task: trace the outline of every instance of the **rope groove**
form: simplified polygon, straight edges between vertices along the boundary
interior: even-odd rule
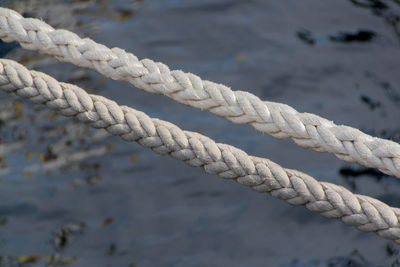
[[[334,124],[333,122],[313,114],[299,112],[287,105],[278,103],[263,101],[255,95],[241,91],[233,91],[229,87],[202,79],[196,75],[178,70],[171,70],[164,64],[147,59],[139,60],[134,54],[126,52],[118,47],[110,49],[87,38],[83,39],[68,30],[56,30],[44,22],[37,19],[24,18],[18,13],[10,9],[0,8],[0,38],[7,42],[18,41],[24,48],[52,55],[62,61],[69,62],[82,67],[91,68],[110,78],[129,82],[141,89],[154,94],[164,94],[178,102],[200,109],[205,109],[234,123],[250,125],[259,131],[266,133],[278,138],[292,138],[297,145],[323,152],[332,152],[342,160],[380,169],[384,173],[400,178],[400,145],[395,142],[370,136],[354,128]]]
[[[343,187],[325,182],[319,182],[310,176],[298,171],[286,169],[267,159],[250,156],[243,151],[232,146],[215,142],[209,138],[198,133],[182,130],[174,124],[157,119],[151,118],[144,113],[126,106],[120,106],[115,102],[104,97],[90,94],[75,85],[59,82],[53,78],[41,72],[31,71],[12,60],[0,59],[0,89],[7,92],[30,100],[36,103],[45,105],[49,108],[63,115],[76,117],[81,122],[87,123],[92,127],[104,129],[113,135],[119,136],[126,141],[134,141],[162,155],[168,155],[192,166],[201,167],[208,173],[215,174],[226,179],[231,179],[262,193],[268,193],[293,205],[303,205],[308,209],[329,218],[335,218],[362,231],[373,232],[384,238],[400,243],[400,209],[391,207],[376,199],[361,195],[354,194]]]

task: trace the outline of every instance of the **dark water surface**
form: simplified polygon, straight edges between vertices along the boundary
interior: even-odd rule
[[[301,207],[293,207],[268,195],[257,193],[236,183],[224,180],[166,157],[160,156],[134,143],[129,143],[50,112],[43,107],[0,93],[0,266],[197,266],[399,266],[399,246],[370,233],[364,233],[331,219],[324,218]],[[237,90],[247,90],[267,100],[286,103],[301,111],[315,113],[341,124],[351,125],[371,134],[400,141],[400,5],[398,1],[339,0],[333,1],[305,0],[204,0],[82,1],[33,1],[2,1],[2,6],[12,7],[27,16],[41,17],[54,27],[69,29],[111,47],[118,46],[136,54],[140,58],[147,57],[167,64],[172,68],[195,73],[206,79],[226,84]],[[1,56],[19,61],[29,67],[49,73],[60,80],[75,83],[90,91],[146,112],[151,116],[171,121],[184,129],[196,131],[245,150],[250,154],[269,158],[285,167],[301,170],[321,180],[343,185],[355,192],[375,197],[400,208],[400,179],[382,175],[377,171],[342,162],[333,155],[299,148],[289,139],[279,140],[257,132],[245,125],[236,125],[208,113],[183,106],[165,97],[148,94],[127,83],[107,79],[93,71],[80,69],[34,52],[25,51],[15,44],[0,43]]]

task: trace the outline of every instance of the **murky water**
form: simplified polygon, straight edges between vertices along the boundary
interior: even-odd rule
[[[43,108],[0,92],[0,266],[208,266],[399,266],[399,246],[370,233],[364,233],[333,220],[329,220],[300,207],[293,207],[268,195],[258,194],[236,183],[224,180],[166,157],[162,157],[133,143],[128,144],[101,131],[91,129],[73,120],[56,115]],[[26,16],[41,17],[55,27],[66,28],[111,47],[118,46],[134,53],[140,58],[147,57],[167,64],[172,68],[195,73],[206,79],[226,84],[237,90],[247,90],[267,100],[286,103],[301,111],[315,113],[341,124],[350,125],[377,136],[400,140],[400,5],[398,1],[358,0],[317,1],[274,0],[211,0],[61,1],[32,0],[28,1],[1,1],[3,6],[15,8]],[[75,83],[90,91],[144,111],[152,116],[171,121],[184,129],[198,131],[219,141],[229,143],[245,150],[250,154],[269,158],[285,167],[299,169],[321,180],[343,185],[355,192],[375,197],[400,208],[400,181],[370,169],[342,162],[332,155],[302,149],[288,140],[279,140],[256,132],[246,125],[234,125],[207,112],[185,107],[163,96],[150,95],[126,83],[109,80],[92,71],[80,69],[34,52],[25,51],[15,44],[0,43],[0,56],[17,60],[31,68],[47,72],[60,80]]]

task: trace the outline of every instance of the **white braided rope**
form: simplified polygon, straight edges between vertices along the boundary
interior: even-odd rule
[[[168,122],[151,118],[144,113],[125,106],[120,106],[115,102],[97,95],[91,95],[82,89],[72,84],[62,83],[43,73],[29,70],[14,61],[4,59],[0,59],[0,89],[28,99],[36,103],[44,104],[51,109],[66,116],[74,116],[79,120],[96,128],[103,128],[113,135],[119,136],[127,141],[135,141],[143,146],[151,149],[157,153],[167,155],[193,166],[202,167],[206,172],[218,175],[223,178],[232,179],[259,192],[268,193],[293,205],[301,205],[326,217],[338,219],[363,231],[374,232],[380,236],[400,243],[400,209],[391,207],[378,200],[366,196],[354,194],[343,187],[324,182],[319,182],[307,175],[298,171],[286,169],[267,159],[250,156],[243,151],[232,146],[215,142],[209,138],[198,133],[185,131]]]
[[[18,13],[10,9],[0,8],[0,38],[6,42],[17,41],[25,48],[56,56],[59,60],[69,62],[80,66],[94,69],[106,76],[118,80],[128,81],[137,87],[151,93],[164,94],[178,102],[200,109],[206,109],[217,115],[239,124],[248,124],[260,131],[279,138],[291,137],[298,145],[320,151],[326,151],[334,153],[338,158],[350,162],[356,162],[362,165],[377,168],[383,172],[400,178],[400,145],[394,142],[370,136],[354,128],[336,125],[331,121],[310,113],[300,113],[291,107],[284,104],[263,101],[255,95],[241,91],[233,91],[226,86],[203,80],[196,75],[176,70],[170,71],[166,65],[147,59],[139,60],[134,54],[126,52],[119,48],[110,49],[87,38],[83,39],[68,30],[56,30],[41,20],[29,18],[24,18]]]

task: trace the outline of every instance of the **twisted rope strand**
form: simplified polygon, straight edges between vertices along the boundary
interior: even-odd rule
[[[59,82],[53,78],[43,73],[29,70],[23,66],[12,60],[0,59],[0,89],[9,93],[13,93],[36,103],[40,103],[65,116],[73,116],[82,122],[87,123],[92,127],[104,129],[113,135],[119,136],[126,141],[135,141],[159,154],[167,155],[193,166],[202,167],[206,172],[218,175],[223,178],[232,179],[261,193],[268,193],[293,205],[303,205],[308,209],[329,218],[335,218],[362,231],[373,232],[380,236],[400,243],[400,209],[391,207],[376,199],[361,195],[354,194],[343,187],[325,182],[319,182],[313,178],[301,172],[284,168],[267,159],[250,156],[243,151],[232,146],[215,142],[209,138],[198,133],[182,130],[173,124],[162,120],[151,118],[144,113],[125,106],[120,106],[115,102],[101,96],[88,94],[83,89],[71,84]]]
[[[164,94],[178,102],[200,109],[204,109],[238,124],[248,124],[260,131],[278,138],[291,137],[297,145],[319,151],[331,152],[344,161],[355,162],[365,166],[378,168],[383,172],[400,178],[400,145],[394,142],[370,136],[354,128],[336,125],[331,121],[310,113],[300,113],[291,107],[284,104],[263,101],[255,95],[241,91],[233,91],[224,85],[206,81],[195,75],[177,70],[170,71],[166,65],[147,59],[139,60],[134,54],[126,52],[118,47],[110,49],[87,38],[83,39],[68,30],[56,30],[44,22],[37,19],[24,18],[18,13],[10,9],[0,8],[0,38],[5,42],[17,41],[26,49],[37,50],[43,53],[52,55],[61,60],[83,67],[91,68],[112,79],[127,81],[139,88],[151,93]]]

